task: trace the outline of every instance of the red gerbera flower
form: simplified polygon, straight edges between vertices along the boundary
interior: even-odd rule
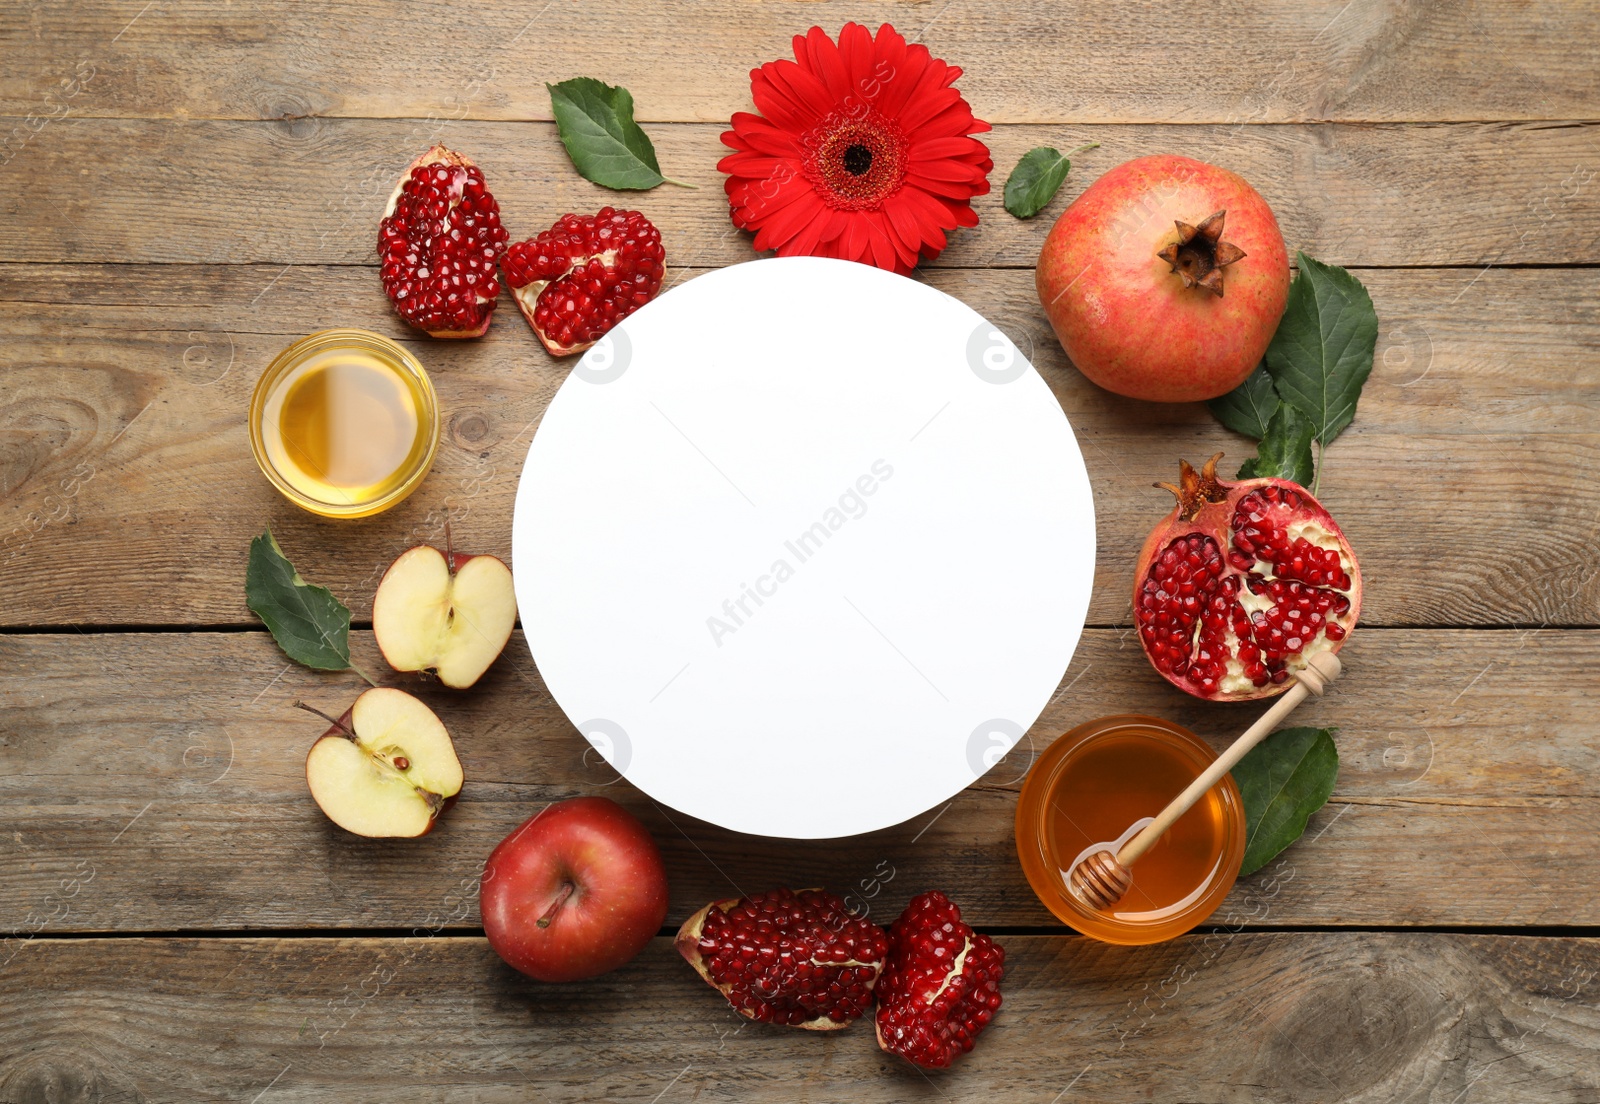
[[[968,135],[989,131],[953,85],[963,70],[932,57],[924,46],[909,43],[887,23],[875,37],[853,21],[842,28],[837,46],[818,26],[793,40],[796,62],[781,58],[752,71],[752,99],[761,114],[735,113],[721,141],[736,151],[720,160],[735,226],[755,231],[755,249],[855,260],[905,274],[922,258],[933,258],[946,246],[946,231],[979,222],[969,200],[990,190],[987,175],[993,165],[985,144]]]

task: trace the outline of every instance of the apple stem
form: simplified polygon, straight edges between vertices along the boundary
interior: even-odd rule
[[[450,522],[447,516],[444,525],[446,544],[447,571],[453,576],[456,572],[456,564],[453,549],[453,542]]]
[[[574,884],[569,881],[564,881],[560,893],[544,915],[536,923],[539,928],[548,928],[557,912],[571,895],[575,888]]]
[[[320,710],[300,700],[293,701],[294,707],[307,711],[327,721],[332,725],[342,731],[353,741],[357,741],[358,737],[352,728],[339,719],[335,718]]]

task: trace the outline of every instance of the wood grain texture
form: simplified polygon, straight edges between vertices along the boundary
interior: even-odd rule
[[[381,569],[412,542],[441,539],[446,512],[467,546],[508,556],[515,483],[539,416],[570,368],[547,357],[509,302],[483,342],[431,342],[406,329],[389,310],[372,269],[360,267],[33,265],[0,265],[0,374],[0,624],[249,624],[241,586],[249,539],[269,524],[307,577],[330,586],[365,620]],[[1451,271],[1366,270],[1382,324],[1376,366],[1352,428],[1329,450],[1321,496],[1349,533],[1366,569],[1366,624],[1593,625],[1600,623],[1600,576],[1591,549],[1600,496],[1592,478],[1600,453],[1600,271],[1491,269]],[[412,498],[387,514],[353,523],[316,519],[277,496],[251,460],[245,414],[260,369],[294,336],[356,320],[407,343],[432,370],[446,416],[444,443],[433,473]],[[923,276],[1002,326],[1034,361],[1076,428],[1096,494],[1098,555],[1091,624],[1124,623],[1137,549],[1171,502],[1150,484],[1173,476],[1177,460],[1227,452],[1229,469],[1250,454],[1251,444],[1221,428],[1201,405],[1146,405],[1104,393],[1072,369],[1042,316],[1028,271],[940,270]]]
[[[67,118],[44,127],[0,169],[0,181],[48,181],[48,187],[9,187],[0,193],[0,261],[306,264],[372,262],[379,216],[404,166],[437,138],[481,163],[513,237],[524,238],[548,227],[565,211],[593,211],[607,204],[634,203],[661,228],[670,265],[718,266],[750,258],[750,236],[733,229],[716,162],[727,151],[714,124],[656,126],[655,141],[663,172],[698,185],[697,191],[667,185],[645,194],[610,192],[577,176],[549,123],[309,119],[263,122]],[[1446,125],[1006,125],[985,136],[996,164],[991,193],[975,200],[981,226],[954,235],[936,267],[1032,266],[1055,214],[1100,174],[1135,155],[1180,151],[1233,169],[1248,178],[1274,207],[1289,246],[1338,265],[1518,265],[1592,262],[1600,225],[1600,124],[1466,123]],[[1030,222],[1018,221],[1002,210],[1002,181],[1025,151],[1041,144],[1070,148],[1088,140],[1102,145],[1074,163],[1074,173],[1051,207]]]
[[[304,787],[303,756],[324,726],[291,707],[300,698],[336,714],[365,687],[355,675],[320,675],[288,663],[264,632],[0,636],[0,800],[7,812],[0,840],[0,931],[20,940],[35,932],[331,927],[408,928],[438,916],[442,901],[471,887],[492,846],[548,801],[591,792],[612,796],[639,814],[665,850],[672,886],[673,925],[711,898],[787,885],[828,885],[891,917],[915,891],[944,888],[982,925],[1054,925],[1019,871],[1011,832],[1018,788],[1034,757],[1071,726],[1105,714],[1134,711],[1172,718],[1223,747],[1259,713],[1259,706],[1221,706],[1186,697],[1155,677],[1134,640],[1118,630],[1088,631],[1060,690],[1023,744],[952,803],[892,829],[839,841],[769,841],[726,832],[658,806],[617,778],[553,704],[518,633],[495,668],[471,692],[445,693],[416,677],[387,674],[384,682],[417,690],[453,731],[468,783],[437,831],[419,840],[364,840],[338,830],[320,814]],[[1302,706],[1295,723],[1338,726],[1342,766],[1335,793],[1296,848],[1234,890],[1217,921],[1258,926],[1600,924],[1600,852],[1600,750],[1593,741],[1592,703],[1600,692],[1596,631],[1360,630],[1343,652],[1348,672],[1327,699]],[[385,671],[369,633],[356,634],[354,658],[370,672]],[[470,895],[449,926],[470,929],[478,923]]]
[[[82,1101],[444,1102],[713,1101],[1113,1101],[1147,1100],[1474,1104],[1512,1100],[1534,1104],[1598,1100],[1600,941],[1434,934],[1211,934],[1149,948],[1114,948],[1066,937],[1008,936],[1004,1005],[974,1050],[949,1070],[925,1075],[878,1051],[868,1023],[829,1033],[802,1032],[744,1022],[680,960],[664,937],[616,973],[584,983],[546,987],[509,971],[481,938],[433,937],[424,931],[405,939],[35,940],[0,967],[0,1099],[12,1104]]]
[[[886,20],[966,72],[960,85],[981,118],[1005,122],[1306,120],[1415,121],[1597,117],[1600,91],[1593,60],[1600,43],[1590,11],[1554,0],[1508,5],[1476,0],[1446,5],[1330,0],[1291,6],[1137,2],[1106,8],[1033,0],[1011,3],[886,2],[750,4],[729,0],[664,5],[613,0],[576,6],[526,0],[443,20],[438,10],[366,0],[322,11],[283,0],[240,6],[211,0],[140,12],[138,5],[50,0],[7,22],[0,40],[8,61],[0,87],[0,112],[46,115],[67,106],[76,115],[244,118],[334,116],[549,119],[544,83],[584,74],[631,87],[642,119],[720,121],[749,103],[748,70],[790,52],[790,39],[816,22],[833,35],[851,18],[872,27]],[[81,79],[76,95],[62,80]]]

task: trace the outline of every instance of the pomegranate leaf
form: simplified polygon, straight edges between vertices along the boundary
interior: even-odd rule
[[[1030,219],[1051,202],[1071,170],[1069,157],[1098,146],[1097,142],[1078,147],[1065,157],[1052,147],[1038,147],[1026,152],[1008,177],[1004,190],[1004,205],[1007,211],[1019,219]]]
[[[1271,477],[1291,480],[1309,488],[1315,478],[1315,465],[1311,448],[1315,427],[1301,411],[1286,403],[1280,403],[1278,409],[1271,415],[1259,445],[1257,457],[1247,460],[1237,473],[1240,479]]]
[[[1286,310],[1266,353],[1266,364],[1280,396],[1312,420],[1316,442],[1325,449],[1353,419],[1361,388],[1373,369],[1378,317],[1365,287],[1345,269],[1321,263],[1300,252],[1297,257],[1298,273],[1290,289]]]
[[[351,669],[349,643],[350,611],[325,587],[310,585],[300,576],[269,530],[251,542],[245,587],[247,606],[265,622],[279,646],[291,660],[311,668],[326,670]]]
[[[668,180],[660,172],[652,141],[633,119],[633,100],[627,88],[608,85],[592,78],[576,78],[556,84],[547,84],[559,135],[575,167],[589,181],[617,190],[649,190]]]
[[[1246,845],[1239,875],[1254,873],[1303,835],[1309,816],[1325,803],[1333,790],[1339,766],[1338,753],[1332,737],[1335,729],[1295,727],[1276,731],[1245,755],[1231,772],[1243,799],[1246,822]]]
[[[1272,416],[1283,403],[1264,365],[1259,365],[1247,379],[1232,391],[1208,402],[1208,409],[1225,427],[1259,441],[1267,435],[1267,426]]]

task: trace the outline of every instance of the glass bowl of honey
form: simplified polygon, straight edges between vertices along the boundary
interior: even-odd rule
[[[421,482],[432,465],[440,437],[441,419],[433,386],[420,362],[400,345],[377,334],[357,329],[332,329],[314,333],[289,345],[266,367],[253,392],[249,417],[252,448],[260,469],[283,495],[304,509],[326,517],[355,518],[380,513],[407,497]]]
[[[1031,769],[1020,794],[1016,818],[1016,840],[1022,868],[1040,901],[1061,920],[1082,934],[1113,944],[1143,945],[1175,938],[1208,919],[1235,883],[1246,845],[1243,801],[1231,776],[1225,776],[1150,849],[1132,865],[1132,886],[1118,903],[1106,911],[1094,910],[1069,888],[1068,874],[1082,859],[1109,844],[1113,853],[1154,817],[1217,758],[1209,746],[1187,729],[1155,717],[1130,714],[1105,717],[1079,726],[1053,742]]]

